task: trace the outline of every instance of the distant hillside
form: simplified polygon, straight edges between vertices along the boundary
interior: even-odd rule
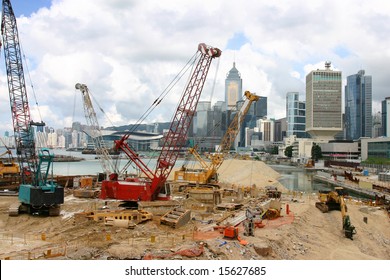
[[[118,126],[108,127],[104,128],[107,130],[120,131],[131,131],[137,126],[134,124],[130,124],[128,125]],[[155,124],[139,124],[136,130],[139,131],[154,132],[155,126]],[[170,125],[170,122],[165,122],[161,123],[158,123],[158,133],[162,133],[164,129],[169,129]]]

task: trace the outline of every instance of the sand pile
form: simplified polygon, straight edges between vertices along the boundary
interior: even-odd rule
[[[279,182],[277,180],[280,176],[280,174],[264,163],[260,161],[244,160],[233,159],[229,159],[224,161],[218,171],[219,175],[219,179],[221,183],[226,183],[233,184],[239,186],[251,186],[254,184],[259,188],[263,188],[270,185],[275,185],[279,186]]]

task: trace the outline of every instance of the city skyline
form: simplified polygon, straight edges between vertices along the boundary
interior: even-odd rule
[[[200,100],[216,102],[223,99],[226,73],[235,61],[239,67],[240,73],[245,79],[242,88],[268,98],[268,117],[278,119],[284,116],[284,94],[289,91],[304,92],[304,77],[314,69],[321,68],[325,60],[330,60],[336,69],[346,74],[353,74],[359,69],[364,69],[374,77],[373,100],[373,111],[380,111],[380,103],[387,95],[388,81],[386,73],[390,58],[387,50],[388,40],[386,29],[389,24],[390,8],[381,1],[363,2],[358,5],[353,1],[321,1],[309,2],[301,0],[288,3],[248,1],[237,10],[236,2],[216,0],[206,5],[191,0],[184,3],[173,1],[156,2],[151,0],[131,2],[78,1],[72,0],[50,1],[13,1],[17,19],[21,42],[29,70],[25,69],[29,99],[34,121],[43,121],[52,127],[67,127],[73,121],[82,119],[82,110],[74,110],[75,99],[80,104],[81,97],[74,90],[75,83],[86,83],[106,114],[98,120],[103,126],[120,125],[136,122],[196,50],[198,43],[203,42],[222,49],[222,56],[209,72],[208,78]],[[0,133],[11,130],[9,106],[4,70],[4,60],[1,56],[0,67],[0,112]],[[178,90],[164,100],[147,121],[152,122],[168,120],[183,86],[178,85]],[[34,2],[35,8],[28,7]],[[346,81],[343,75],[343,86]]]

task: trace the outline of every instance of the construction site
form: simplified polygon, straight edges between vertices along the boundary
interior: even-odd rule
[[[11,108],[17,154],[17,164],[10,171],[4,170],[2,176],[18,177],[17,188],[10,190],[3,186],[0,199],[0,260],[38,260],[49,259],[72,260],[145,260],[160,259],[179,260],[190,259],[213,260],[357,260],[390,260],[390,243],[389,216],[385,203],[353,200],[339,188],[332,191],[313,193],[291,192],[277,180],[281,175],[263,162],[247,157],[229,155],[229,151],[238,135],[242,122],[251,105],[261,97],[246,90],[243,103],[228,126],[220,143],[213,153],[200,155],[196,145],[187,148],[187,137],[211,62],[222,55],[221,49],[200,43],[192,60],[187,66],[192,72],[159,148],[155,168],[150,167],[127,141],[133,131],[126,131],[120,138],[113,141],[113,150],[127,159],[128,163],[122,170],[115,164],[100,130],[87,85],[78,83],[74,86],[82,95],[86,120],[92,129],[91,134],[102,169],[102,176],[81,176],[73,186],[61,183],[51,175],[54,156],[48,148],[40,147],[34,136],[34,129],[45,127],[45,123],[31,121],[15,18],[10,1],[3,0],[2,28]],[[197,162],[197,166],[176,166],[177,160],[182,150],[187,150]],[[138,171],[129,175],[126,168],[131,165]],[[161,95],[152,105],[157,106],[165,95]]]
[[[65,200],[59,216],[45,217],[34,215],[20,215],[14,218],[8,215],[8,207],[19,200],[14,196],[4,196],[0,198],[1,259],[65,259],[69,260],[96,259],[170,259],[255,260],[259,259],[276,260],[385,260],[390,258],[390,243],[389,220],[387,212],[381,207],[347,199],[348,215],[357,232],[351,240],[344,235],[342,217],[340,211],[331,211],[325,214],[314,206],[319,201],[316,193],[296,193],[289,191],[278,183],[279,174],[261,161],[233,160],[224,160],[220,170],[221,174],[230,174],[220,179],[222,188],[217,191],[195,188],[188,192],[180,192],[172,193],[171,210],[166,212],[165,205],[150,207],[145,203],[137,210],[127,210],[120,207],[117,200],[74,197],[72,189],[65,190]],[[217,195],[221,200],[215,205]]]

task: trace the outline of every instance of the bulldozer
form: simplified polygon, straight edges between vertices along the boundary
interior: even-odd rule
[[[346,193],[342,187],[337,187],[332,191],[320,191],[318,196],[319,200],[315,205],[321,212],[326,213],[333,210],[337,210],[341,211],[342,217],[342,225],[345,236],[353,241],[353,235],[357,233],[355,227],[351,223],[349,215],[347,213],[347,206],[345,202],[344,197]]]

